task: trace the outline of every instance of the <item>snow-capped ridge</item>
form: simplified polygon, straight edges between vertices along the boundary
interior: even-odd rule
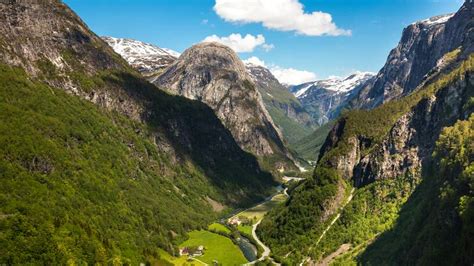
[[[454,13],[450,14],[449,14],[432,17],[424,20],[419,21],[412,23],[412,25],[417,24],[422,24],[428,26],[432,26],[442,24],[447,22],[450,18],[454,16]]]
[[[101,38],[106,40],[109,45],[118,53],[125,56],[129,57],[161,55],[162,56],[167,55],[175,57],[179,57],[180,53],[170,49],[166,48],[161,48],[155,45],[131,39],[110,37],[105,36]]]
[[[161,48],[155,45],[131,39],[108,37],[102,37],[113,49],[117,53],[123,57],[129,64],[146,76],[152,75],[157,73],[165,68],[175,61],[180,55],[180,53],[167,48]]]
[[[324,80],[320,80],[304,84],[301,88],[294,93],[295,97],[300,98],[305,97],[308,92],[312,89],[323,89],[337,93],[346,93],[350,91],[359,85],[375,75],[375,73],[369,72],[363,72],[357,71],[345,78],[334,76]]]

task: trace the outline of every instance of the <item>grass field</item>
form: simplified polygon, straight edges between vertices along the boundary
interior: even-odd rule
[[[219,223],[213,223],[208,226],[208,230],[212,231],[221,232],[226,234],[230,234],[231,232],[231,230],[225,226]]]
[[[240,265],[248,262],[239,247],[234,244],[229,238],[204,230],[199,231],[191,231],[189,234],[189,239],[178,246],[182,247],[191,246],[196,246],[203,245],[205,248],[204,255],[196,258],[208,264],[212,264],[214,260],[218,260],[219,264],[226,265]]]
[[[156,262],[157,263],[152,265],[161,265],[165,266],[167,265],[186,266],[190,266],[194,265],[197,266],[204,265],[204,264],[198,261],[193,260],[189,262],[187,256],[175,257],[171,256],[170,254],[165,251],[160,249],[159,251],[160,259],[160,260]]]
[[[252,226],[248,225],[239,225],[237,228],[239,231],[249,236],[253,235],[252,234]]]
[[[261,220],[266,213],[276,206],[282,203],[286,200],[287,197],[282,193],[275,195],[272,199],[254,207],[246,210],[235,215],[235,216],[239,217],[243,216],[249,219],[255,219],[255,221],[257,221]]]

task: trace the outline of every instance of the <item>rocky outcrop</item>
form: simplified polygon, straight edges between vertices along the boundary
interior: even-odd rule
[[[368,153],[361,152],[372,145],[374,141],[363,136],[350,136],[348,143],[349,147],[345,153],[329,160],[329,164],[340,173],[342,177],[353,180],[354,185],[359,187],[383,178],[395,178],[406,175],[419,176],[423,163],[429,159],[441,131],[445,126],[450,126],[460,119],[466,119],[471,111],[465,109],[466,103],[474,94],[474,77],[472,72],[468,72],[463,77],[452,84],[440,90],[434,95],[421,101],[409,112],[399,118],[379,145],[375,145]],[[345,127],[345,122],[342,118],[335,126],[328,137],[322,151],[321,156],[328,152],[337,145]]]
[[[217,43],[200,43],[186,50],[177,61],[168,68],[163,74],[156,78],[153,82],[173,94],[185,96],[187,98],[204,102],[212,108],[223,123],[229,130],[242,148],[258,156],[275,156],[280,157],[279,164],[288,168],[291,164],[291,156],[285,146],[279,131],[265,108],[261,96],[242,62],[230,48]]]
[[[429,19],[414,23],[405,28],[401,39],[397,47],[390,52],[386,63],[383,68],[379,71],[373,84],[370,83],[363,87],[358,96],[352,103],[353,107],[358,108],[373,108],[379,105],[406,95],[413,91],[428,76],[433,72],[437,70],[444,55],[464,45],[466,54],[473,52],[474,34],[473,28],[474,4],[472,1],[466,1],[460,10],[455,14],[434,17]]]

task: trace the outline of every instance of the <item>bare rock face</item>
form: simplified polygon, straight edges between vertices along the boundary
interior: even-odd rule
[[[201,43],[186,50],[175,63],[168,68],[163,74],[152,81],[161,87],[166,88],[170,93],[184,96],[188,98],[204,102],[212,108],[225,126],[229,129],[234,137],[242,148],[258,156],[278,156],[286,163],[291,156],[285,147],[280,133],[265,108],[260,94],[249,76],[245,67],[234,51],[223,45],[215,43]]]
[[[470,1],[466,1],[462,8],[455,14],[434,17],[429,19],[417,22],[410,25],[404,29],[402,37],[397,47],[391,51],[384,67],[379,71],[374,82],[366,84],[357,97],[353,102],[354,108],[373,108],[379,105],[406,95],[413,91],[431,72],[436,71],[444,55],[449,52],[461,46],[465,46],[465,52],[469,53],[473,51],[474,29],[472,21],[474,16],[474,3]]]

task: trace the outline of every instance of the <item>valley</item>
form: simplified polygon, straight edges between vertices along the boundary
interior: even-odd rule
[[[331,3],[315,3],[303,0],[216,0],[180,3],[173,1],[90,2],[73,0],[23,1],[0,1],[0,219],[0,265],[376,265],[474,265],[474,1],[429,1],[357,2],[357,8]],[[362,16],[373,21],[362,24]]]
[[[238,264],[253,265],[268,260],[272,261],[270,256],[271,251],[258,237],[255,231],[266,213],[275,207],[284,203],[287,199],[286,189],[279,186],[275,188],[277,192],[260,203],[247,209],[238,211],[225,217],[214,223],[210,224],[206,230],[191,231],[189,234],[189,239],[179,245],[180,249],[190,247],[197,247],[202,246],[204,251],[204,255],[191,256],[185,255],[174,257],[164,251],[161,255],[162,260],[175,265],[180,265],[195,261],[204,265],[211,265],[215,262],[226,265],[233,264]],[[296,181],[292,178],[286,178],[287,182],[301,182],[301,180]]]

